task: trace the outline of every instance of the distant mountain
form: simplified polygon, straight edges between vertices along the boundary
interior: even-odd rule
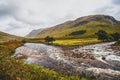
[[[9,33],[5,33],[0,31],[0,42],[3,42],[11,40],[19,40],[23,38],[21,37],[20,37],[8,34]]]
[[[26,36],[26,37],[31,38],[33,38],[37,35],[43,30],[44,30],[42,27],[41,29],[33,30],[27,35]]]
[[[57,25],[53,27],[51,27],[40,32],[36,37],[38,37],[43,38],[47,36],[51,36],[57,38],[83,38],[88,37],[86,38],[96,37],[95,34],[98,30],[105,30],[109,33],[120,32],[120,22],[115,19],[114,17],[106,15],[89,15],[91,16],[87,16],[79,18],[73,21],[68,21],[62,24]]]

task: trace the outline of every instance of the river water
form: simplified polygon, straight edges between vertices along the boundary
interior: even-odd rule
[[[120,52],[119,48],[116,50],[111,48],[111,45],[115,43],[113,42],[109,42],[111,43],[103,43],[95,44],[91,45],[83,46],[68,48],[54,46],[42,44],[34,43],[27,43],[20,47],[16,49],[15,53],[14,53],[13,57],[22,59],[26,62],[30,64],[34,64],[46,67],[51,68],[55,70],[59,70],[59,68],[63,68],[63,72],[66,71],[70,71],[68,70],[75,71],[84,70],[91,71],[98,74],[103,73],[113,75],[120,75]],[[118,47],[120,47],[119,45]],[[65,69],[67,70],[64,70]]]

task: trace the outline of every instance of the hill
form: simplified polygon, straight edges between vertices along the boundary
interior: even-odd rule
[[[104,30],[109,33],[111,33],[120,32],[120,22],[115,19],[114,17],[106,15],[90,15],[88,16],[82,17],[72,21],[68,21],[62,24],[57,25],[53,27],[48,28],[40,32],[36,37],[43,38],[47,36],[51,36],[57,38],[64,38],[62,39],[68,38],[72,39],[74,38],[78,39],[76,38],[94,38],[96,37],[95,33],[99,30]]]
[[[9,33],[5,33],[0,31],[0,42],[6,42],[10,40],[21,40],[23,38],[21,37],[20,37],[8,34]]]
[[[27,35],[26,36],[26,37],[31,38],[33,38],[37,35],[43,30],[44,30],[42,27],[41,29],[33,30]]]

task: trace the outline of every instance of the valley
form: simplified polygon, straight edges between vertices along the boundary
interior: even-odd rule
[[[37,30],[34,30],[27,35],[23,37],[21,37],[2,32],[0,32],[0,62],[1,60],[0,67],[0,80],[119,80],[120,74],[120,25],[120,21],[117,21],[114,17],[106,15],[88,15],[90,16],[86,16],[78,18],[74,20],[65,22],[66,23],[59,24],[55,26],[47,28],[41,28]]]
[[[0,0],[0,80],[120,80],[120,0]]]

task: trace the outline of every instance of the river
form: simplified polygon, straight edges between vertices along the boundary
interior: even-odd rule
[[[53,69],[57,71],[66,72],[71,73],[76,72],[76,75],[79,71],[83,70],[87,71],[91,71],[96,74],[96,73],[98,74],[105,73],[103,74],[115,75],[120,76],[120,46],[112,48],[111,45],[115,43],[113,42],[109,42],[107,43],[102,43],[90,45],[85,46],[73,47],[61,47],[48,45],[36,43],[27,43],[20,47],[16,49],[15,53],[14,53],[13,57],[22,59],[23,60],[29,64],[34,64],[42,66]]]

